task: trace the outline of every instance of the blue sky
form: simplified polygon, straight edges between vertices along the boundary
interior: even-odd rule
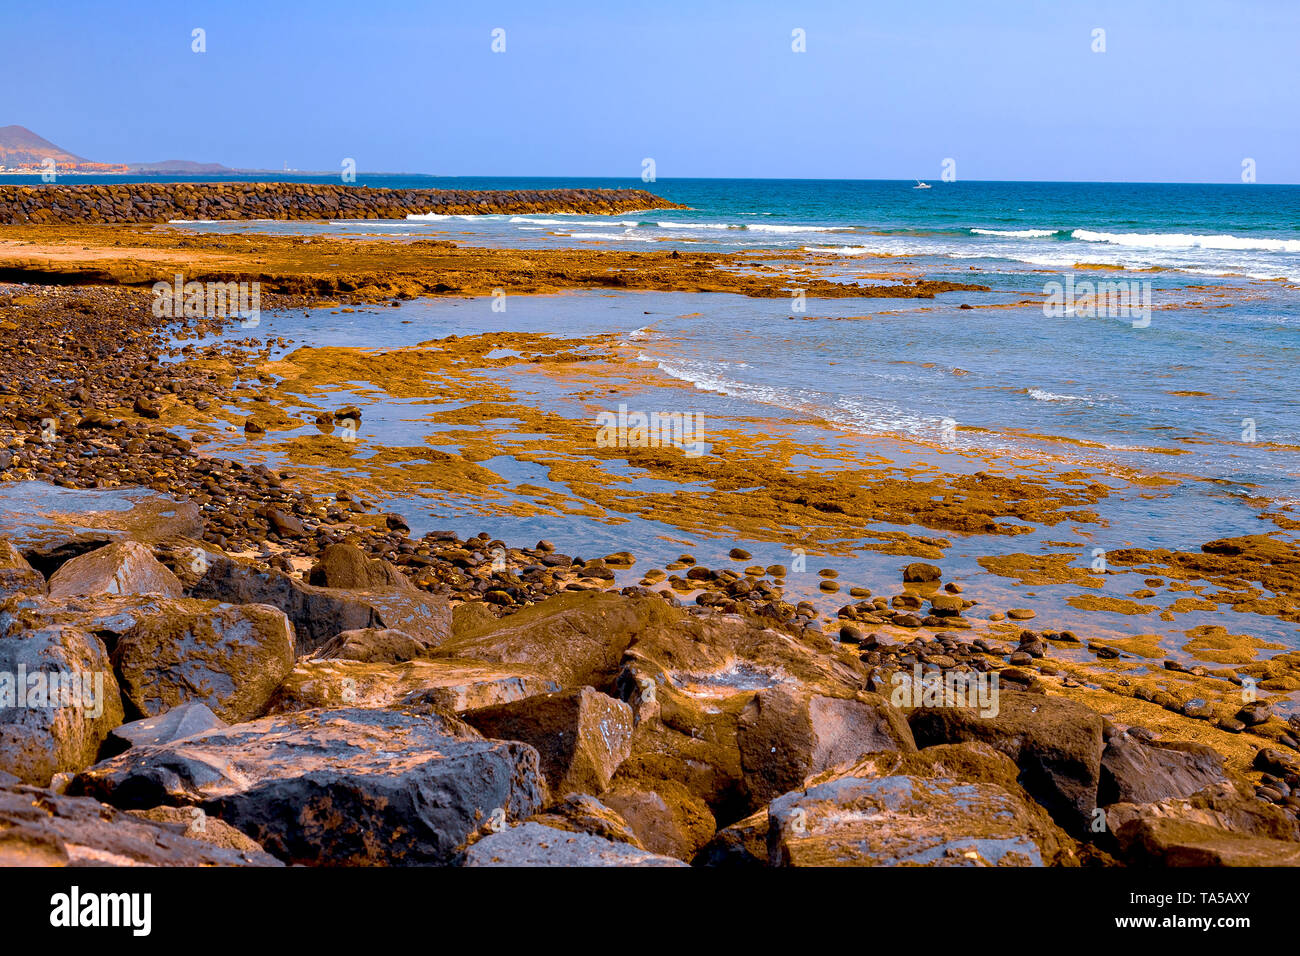
[[[1254,158],[1259,182],[1300,183],[1300,4],[1294,0],[1074,2],[1070,0],[965,0],[961,2],[743,2],[656,0],[652,2],[358,2],[261,0],[17,3],[0,5],[0,33],[7,56],[0,93],[0,125],[22,124],[74,153],[102,161],[202,160],[242,167],[335,170],[350,156],[362,170],[470,175],[640,176],[642,158],[654,157],[659,177],[939,178],[942,161],[951,156],[962,179],[1239,182],[1242,159]],[[191,30],[206,30],[207,53],[191,53]],[[491,30],[506,30],[506,53],[493,54]],[[791,52],[793,29],[805,30],[807,53]],[[1106,52],[1092,52],[1095,28],[1105,29]]]

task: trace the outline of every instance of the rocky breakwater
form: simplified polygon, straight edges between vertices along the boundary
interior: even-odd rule
[[[995,682],[973,697],[958,689],[1011,670],[1002,648],[981,647],[972,654],[897,654],[877,640],[844,641],[751,611],[682,605],[670,592],[580,584],[506,612],[471,593],[445,594],[415,587],[401,569],[346,542],[326,546],[311,567],[293,572],[222,551],[203,539],[202,514],[188,503],[134,488],[110,493],[59,491],[57,505],[7,522],[0,550],[0,862],[195,865],[864,865],[1297,864],[1300,856],[1296,803],[1260,798],[1247,770],[1290,792],[1300,783],[1300,762],[1293,751],[1261,747],[1251,767],[1230,764],[1209,747],[1118,724],[1035,683]],[[932,694],[892,679],[904,669],[936,678]]]
[[[157,223],[179,220],[254,220],[403,219],[409,214],[471,215],[556,213],[617,214],[643,209],[684,208],[644,190],[570,189],[503,191],[368,188],[335,184],[283,183],[158,183],[67,185],[58,183],[38,186],[0,186],[0,224]]]

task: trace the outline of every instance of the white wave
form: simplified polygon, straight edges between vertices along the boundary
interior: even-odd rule
[[[1056,402],[1084,402],[1092,405],[1094,400],[1086,396],[1082,396],[1053,393],[1042,389],[1034,388],[1026,390],[1026,393],[1030,398],[1037,401]]]
[[[452,216],[430,212],[425,214],[407,214],[405,218],[408,220],[433,221],[449,220]]]
[[[708,223],[686,223],[667,221],[656,222],[657,227],[671,229],[677,228],[682,229],[708,229],[717,230],[740,229],[747,228],[742,224]]]
[[[543,225],[573,225],[574,221],[571,219],[564,220],[547,218],[534,218],[519,216],[515,216],[508,221],[511,223],[523,223]]]
[[[219,220],[203,219],[189,220],[187,219],[174,219],[168,220],[168,224],[215,224]]]
[[[817,417],[833,427],[856,431],[897,433],[932,437],[940,433],[941,423],[906,414],[899,409],[890,405],[873,406],[843,396],[835,398],[813,390],[791,389],[741,382],[719,374],[719,369],[731,363],[689,363],[685,365],[674,365],[641,353],[638,361],[654,362],[665,375],[688,383],[698,389]]]
[[[654,328],[648,326],[639,328],[628,334],[628,340],[633,341],[641,341],[647,339]]]
[[[706,223],[687,223],[671,221],[662,221],[655,223],[658,227],[668,229],[731,230],[772,233],[834,232],[852,230],[847,226],[820,226],[785,224],[774,224],[754,223],[750,224]]]
[[[976,235],[995,236],[1009,238],[1043,238],[1055,235],[1056,230],[1042,229],[1004,230],[971,228],[970,232]]]
[[[1130,247],[1169,249],[1248,250],[1293,253],[1300,253],[1300,240],[1241,237],[1228,234],[1216,235],[1205,235],[1170,233],[1111,233],[1077,229],[1070,234],[1072,238],[1083,241],[1106,243]]]
[[[853,228],[849,226],[818,226],[798,225],[753,223],[742,227],[750,231],[778,233],[827,232],[849,231]]]
[[[556,235],[567,238],[584,239],[597,239],[615,241],[645,241],[640,237],[629,235],[625,233],[577,232],[561,232],[557,231]]]
[[[1188,268],[1180,270],[1186,273],[1219,277],[1238,277],[1250,279],[1270,281],[1277,280],[1300,281],[1300,274],[1292,273],[1267,273],[1226,271],[1222,269],[1209,269]]]

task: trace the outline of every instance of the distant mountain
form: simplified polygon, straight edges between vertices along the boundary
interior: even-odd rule
[[[53,159],[56,164],[81,165],[91,161],[70,153],[27,129],[16,125],[0,127],[0,165],[12,168],[21,165],[40,165],[48,158]]]
[[[185,160],[168,160],[150,163],[114,164],[95,162],[70,153],[27,129],[16,125],[0,127],[0,167],[12,170],[29,166],[34,173],[50,158],[61,171],[155,174],[209,174],[235,171],[217,163],[201,163]]]
[[[218,163],[202,163],[185,160],[166,160],[161,162],[151,163],[137,163],[127,164],[130,171],[136,173],[204,174],[226,172],[232,172],[230,168]]]

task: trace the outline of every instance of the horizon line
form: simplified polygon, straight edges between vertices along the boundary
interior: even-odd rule
[[[690,181],[805,182],[880,182],[901,183],[925,181],[942,187],[965,183],[1099,185],[1300,186],[1300,182],[1242,182],[1238,180],[1213,181],[1199,180],[1122,180],[984,179],[962,178],[950,182],[940,179],[926,180],[915,177],[859,177],[723,176],[660,176],[651,182],[644,182],[639,175],[582,174],[489,174],[402,172],[357,170],[356,176],[389,176],[424,177],[434,179],[520,179],[547,180],[601,179],[631,182],[642,181],[643,187],[650,188],[660,182]],[[100,173],[78,172],[60,173],[58,178],[84,177],[90,179],[142,176],[158,177],[177,176],[203,177],[213,182],[220,182],[223,175],[302,176],[339,178],[340,172],[333,170],[296,170],[228,168],[220,172],[206,173],[202,172],[188,173],[173,171],[153,173],[149,172]],[[29,176],[40,179],[40,172],[24,173],[7,170],[0,174],[0,178]],[[40,184],[56,186],[57,182]]]

